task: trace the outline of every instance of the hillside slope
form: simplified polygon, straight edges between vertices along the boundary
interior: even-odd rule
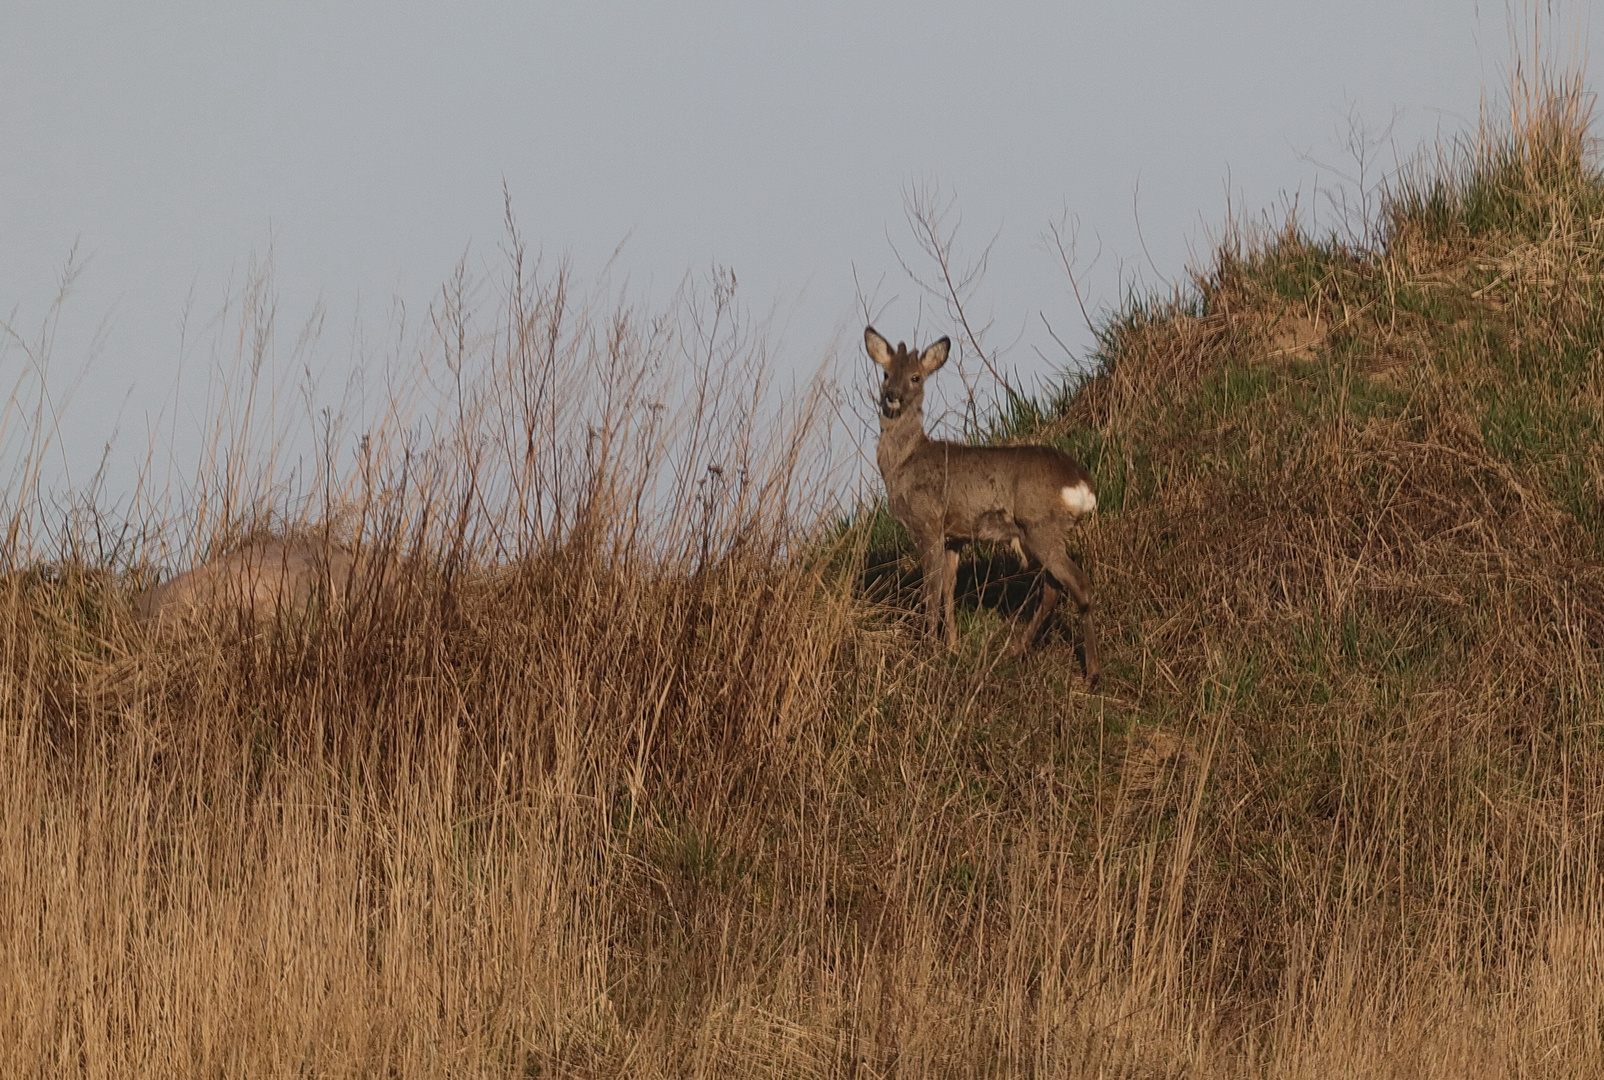
[[[1235,235],[1177,299],[1134,305],[1103,328],[1097,368],[1046,405],[1018,407],[1000,427],[1015,441],[1049,440],[1085,460],[1098,478],[1099,520],[1085,532],[1085,561],[1098,579],[1107,668],[1101,695],[1071,705],[1070,725],[1093,713],[1115,759],[1125,823],[1099,822],[1097,859],[1118,848],[1117,874],[1173,859],[1145,903],[1188,924],[1166,959],[1244,1027],[1287,1025],[1283,1040],[1330,1038],[1301,1006],[1315,999],[1380,1039],[1334,1052],[1326,1076],[1372,1067],[1384,1076],[1518,1073],[1529,1032],[1548,1026],[1580,1075],[1604,1062],[1601,819],[1604,815],[1604,732],[1599,657],[1604,628],[1604,196],[1580,87],[1525,96],[1506,131],[1482,137],[1403,176],[1364,245],[1284,231]],[[1049,685],[1076,685],[1066,647],[1015,672],[1023,710]],[[1004,592],[974,588],[982,612]],[[1141,905],[1126,911],[1127,927],[1141,927]]]

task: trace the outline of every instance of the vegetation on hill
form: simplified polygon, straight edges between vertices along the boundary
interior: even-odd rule
[[[149,566],[92,545],[79,517],[54,567],[34,567],[25,537],[40,508],[14,505],[0,609],[0,1035],[15,1075],[1595,1076],[1604,1055],[1604,723],[1599,648],[1604,638],[1604,181],[1593,158],[1581,85],[1517,92],[1510,122],[1398,181],[1369,238],[1238,233],[1180,296],[1134,305],[1107,322],[1093,370],[1046,403],[1017,402],[998,430],[1070,449],[1097,477],[1100,512],[1083,537],[1104,627],[1105,685],[1085,691],[1066,634],[1017,665],[1002,661],[1002,640],[1024,584],[1005,553],[970,557],[959,654],[921,636],[893,532],[871,508],[835,530],[806,518],[807,417],[765,439],[739,371],[743,340],[702,321],[713,359],[672,423],[649,377],[684,345],[650,320],[577,315],[558,284],[516,284],[476,390],[459,397],[437,451],[373,463],[301,530],[324,529],[371,552],[368,577],[344,606],[257,627],[224,617],[182,635],[146,635],[128,615]],[[209,543],[222,550],[261,509],[226,483],[205,502]]]

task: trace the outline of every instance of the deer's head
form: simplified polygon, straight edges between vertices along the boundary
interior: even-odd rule
[[[868,353],[884,374],[879,400],[880,413],[884,420],[895,420],[906,413],[919,414],[922,408],[926,379],[947,361],[951,339],[944,337],[929,346],[921,353],[916,353],[901,342],[894,348],[870,326],[865,331],[865,343]]]

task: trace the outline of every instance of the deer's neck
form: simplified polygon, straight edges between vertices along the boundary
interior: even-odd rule
[[[877,462],[889,489],[895,482],[893,478],[903,464],[917,451],[929,443],[923,424],[922,409],[912,409],[892,420],[881,416],[880,423],[881,430],[877,450]]]

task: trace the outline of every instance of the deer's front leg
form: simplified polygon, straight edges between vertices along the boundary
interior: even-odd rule
[[[958,647],[958,635],[955,608],[955,591],[959,553],[956,549],[945,549],[942,582],[942,596],[947,642],[950,649],[956,651]]]
[[[947,560],[944,546],[939,538],[933,542],[922,543],[920,547],[923,576],[922,587],[925,610],[926,632],[933,637],[939,634],[946,592],[946,576]]]

